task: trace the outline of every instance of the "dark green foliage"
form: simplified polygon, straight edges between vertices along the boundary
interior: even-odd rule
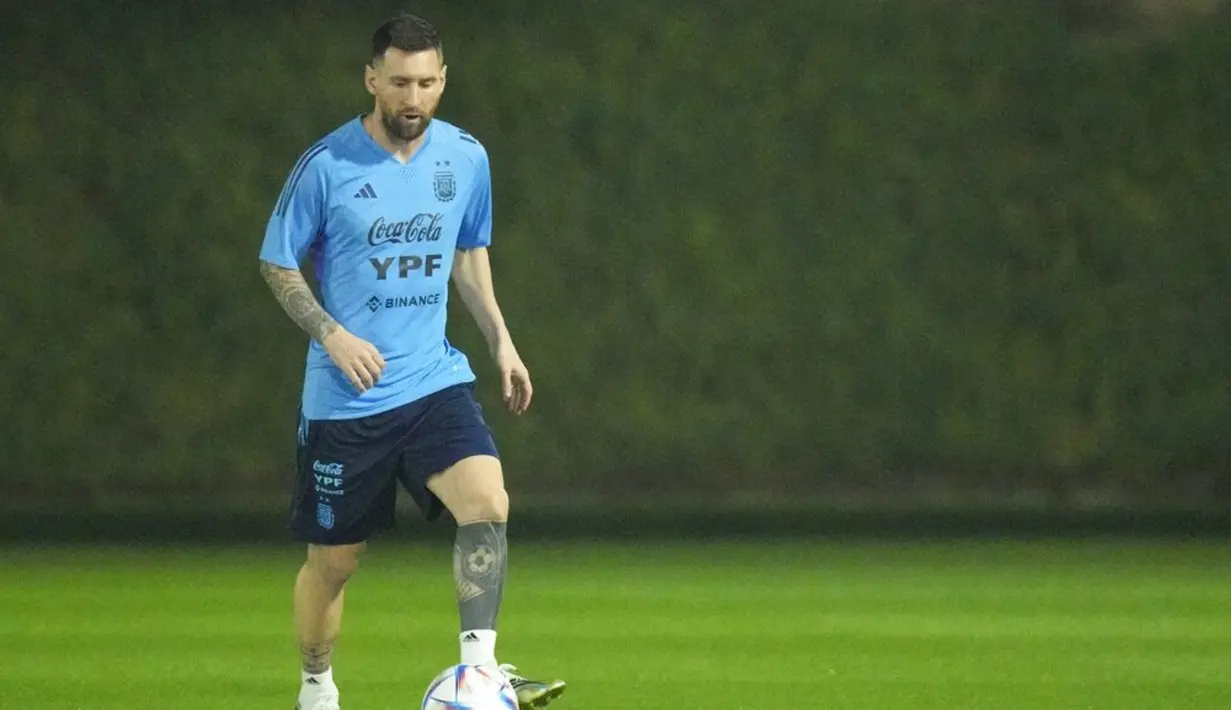
[[[1231,121],[1229,12],[1165,38],[1123,44],[1092,39],[1054,4],[864,3],[586,2],[509,2],[483,14],[453,3],[420,9],[443,28],[450,83],[442,114],[485,141],[495,169],[497,290],[539,392],[527,420],[491,416],[521,492],[612,496],[656,490],[713,495],[736,490],[787,496],[845,479],[874,485],[881,471],[959,474],[1017,485],[1111,474],[1156,485],[1178,472],[1226,474],[1231,452]],[[0,258],[3,264],[5,447],[30,475],[13,495],[76,491],[99,500],[129,492],[231,495],[281,490],[290,459],[304,343],[256,275],[256,248],[285,173],[309,142],[369,106],[360,81],[369,33],[389,9],[368,4],[302,3],[292,12],[238,1],[180,15],[168,5],[127,3],[102,13],[81,2],[32,5],[3,32],[7,70],[0,79]],[[456,308],[452,334],[479,365],[483,394],[495,408],[497,385],[473,329]]]

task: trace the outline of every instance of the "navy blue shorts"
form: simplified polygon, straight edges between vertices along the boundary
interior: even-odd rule
[[[376,530],[393,527],[398,484],[406,489],[429,521],[437,519],[444,510],[441,501],[427,489],[428,480],[461,460],[474,455],[499,456],[492,435],[473,393],[473,382],[450,387],[387,412],[355,419],[339,420],[312,420],[301,423],[297,478],[292,499],[291,527],[298,541],[330,545],[358,543],[367,540]]]

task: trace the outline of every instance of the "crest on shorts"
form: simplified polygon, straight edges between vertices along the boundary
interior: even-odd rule
[[[456,195],[456,184],[454,176],[451,171],[441,171],[435,173],[433,185],[435,197],[442,202],[448,202],[453,200]]]
[[[317,519],[319,526],[327,530],[333,528],[335,520],[333,508],[329,504],[323,503],[319,503],[317,509]]]

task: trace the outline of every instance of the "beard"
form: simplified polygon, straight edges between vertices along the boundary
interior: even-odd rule
[[[381,123],[389,138],[402,142],[409,142],[415,140],[425,132],[432,117],[432,112],[421,114],[412,119],[386,110],[381,110]]]

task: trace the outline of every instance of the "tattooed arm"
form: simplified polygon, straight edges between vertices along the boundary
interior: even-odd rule
[[[260,263],[261,275],[272,291],[276,299],[291,319],[313,339],[323,344],[326,337],[339,328],[339,324],[322,308],[299,270],[284,268],[263,260]]]
[[[320,305],[299,270],[284,268],[262,260],[260,266],[262,276],[271,289],[277,301],[296,324],[323,347],[332,360],[360,393],[372,388],[380,377],[386,364],[384,359],[372,344],[349,333]]]

